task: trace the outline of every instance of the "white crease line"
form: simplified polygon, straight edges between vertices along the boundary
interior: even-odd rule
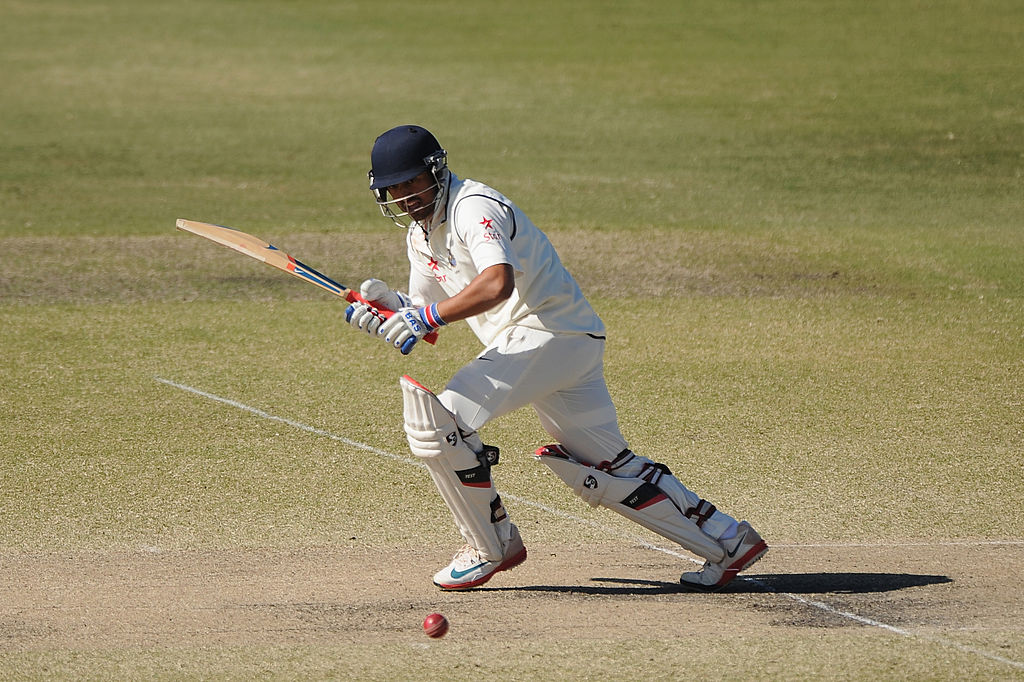
[[[917,633],[890,625],[849,612],[840,610],[824,603],[803,598],[795,594],[780,592],[768,585],[754,578],[739,576],[743,580],[756,585],[764,591],[788,598],[804,605],[811,606],[835,615],[856,621],[865,625],[877,627],[902,636],[927,640],[940,645],[952,647],[964,652],[976,655],[1024,670],[1024,663],[1007,658],[973,647],[932,635]]]
[[[274,415],[234,400],[226,398],[183,384],[159,377],[154,377],[156,381],[251,413],[268,420],[280,422],[297,429],[328,438],[345,444],[349,446],[412,465],[426,468],[421,462],[380,449],[310,426],[285,418]]]
[[[849,612],[840,610],[822,602],[806,599],[794,594],[781,592],[754,578],[738,576],[743,580],[756,586],[768,593],[775,594],[792,600],[865,625],[878,628],[905,637],[922,639],[1024,670],[1024,663],[950,640],[931,635],[913,632]],[[292,420],[274,415],[237,401],[219,396],[190,386],[159,377],[154,377],[156,381],[253,414],[265,419],[285,424],[294,428],[337,441],[355,448],[418,467],[426,468],[421,462],[356,441]],[[619,531],[604,525],[510,493],[502,493],[509,499],[544,511],[558,517],[587,525],[607,533],[628,539],[649,549],[697,563],[701,563],[689,555],[655,545],[637,536]],[[886,546],[882,544],[815,545],[772,545],[776,547],[853,547]],[[1024,544],[1020,541],[982,541],[974,544]],[[934,545],[965,544],[973,543],[940,543]],[[924,543],[911,544],[905,546],[923,546]]]
[[[243,403],[207,392],[197,388],[155,376],[156,381],[250,413],[265,419],[286,424],[294,428],[331,439],[361,450],[367,451],[391,459],[424,469],[425,465],[421,462],[405,456],[399,455],[298,422],[271,414]],[[504,492],[503,497],[524,505],[533,507],[559,517],[592,527],[601,531],[634,541],[648,548],[688,559],[696,563],[701,563],[689,556],[667,549],[658,547],[637,536],[610,528],[604,525],[510,493]]]

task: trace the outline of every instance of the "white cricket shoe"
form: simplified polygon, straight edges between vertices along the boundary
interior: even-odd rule
[[[488,561],[482,558],[477,550],[468,544],[456,553],[451,563],[433,577],[433,583],[443,590],[466,590],[484,584],[497,572],[511,569],[526,560],[527,552],[516,525],[512,524],[510,538],[505,550],[503,559],[499,561]]]
[[[747,521],[740,521],[735,538],[719,542],[725,551],[725,556],[720,563],[706,562],[700,571],[683,573],[679,581],[685,588],[697,591],[711,592],[719,590],[733,579],[740,572],[759,560],[769,549],[766,543]]]

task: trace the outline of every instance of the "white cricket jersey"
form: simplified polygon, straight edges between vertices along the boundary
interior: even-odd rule
[[[450,173],[445,223],[431,230],[429,241],[417,222],[411,226],[407,236],[408,256],[411,264],[409,292],[416,305],[424,305],[450,297],[461,291],[483,270],[496,264],[511,264],[515,272],[515,291],[503,304],[466,320],[484,345],[490,344],[501,330],[513,324],[559,333],[605,335],[604,324],[583,295],[577,283],[565,268],[546,235],[534,225],[524,213],[503,195],[483,184],[469,179],[462,180]]]

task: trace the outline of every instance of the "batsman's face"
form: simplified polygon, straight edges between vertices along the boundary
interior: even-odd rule
[[[429,219],[433,212],[434,202],[438,189],[434,177],[428,170],[410,180],[388,187],[388,193],[402,211],[408,213],[414,220],[421,221]]]

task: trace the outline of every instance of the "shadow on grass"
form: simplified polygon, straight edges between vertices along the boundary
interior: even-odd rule
[[[856,594],[889,592],[915,587],[949,583],[953,580],[947,576],[891,573],[801,573],[748,576],[742,575],[718,592],[719,594],[764,593],[816,594]],[[544,592],[572,594],[612,596],[617,595],[648,596],[691,592],[678,583],[650,580],[606,577],[590,579],[595,585],[530,585],[514,587],[481,587],[474,591]]]

